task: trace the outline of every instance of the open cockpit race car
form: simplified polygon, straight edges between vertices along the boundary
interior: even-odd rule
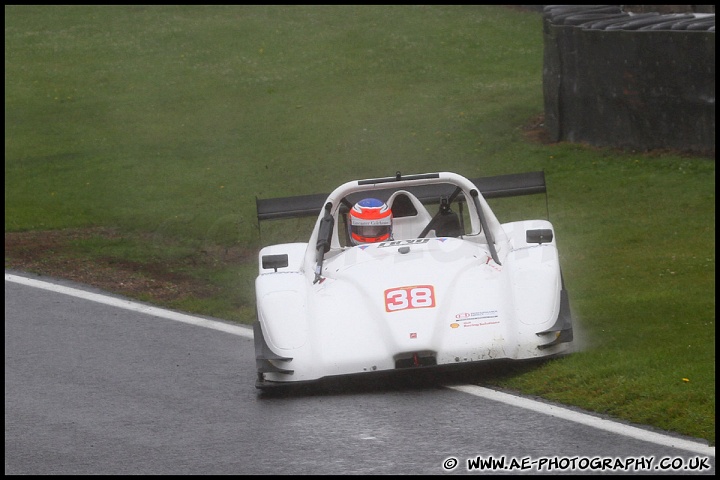
[[[528,359],[569,353],[573,337],[569,302],[563,281],[553,227],[548,220],[523,220],[500,224],[485,198],[547,193],[543,171],[472,179],[446,172],[395,176],[346,182],[328,195],[312,195],[256,200],[258,221],[306,216],[318,216],[308,242],[269,245],[259,251],[259,274],[255,281],[257,313],[254,332],[258,389],[301,383],[325,378],[410,368],[460,364],[497,359]],[[372,239],[359,235],[359,227],[374,227],[379,236]]]

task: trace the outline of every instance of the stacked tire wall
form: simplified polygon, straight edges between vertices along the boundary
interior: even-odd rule
[[[638,150],[669,149],[715,155],[715,13],[687,13],[628,12],[619,6],[545,6],[543,12],[544,38],[544,64],[543,75],[545,127],[552,141],[565,141]]]

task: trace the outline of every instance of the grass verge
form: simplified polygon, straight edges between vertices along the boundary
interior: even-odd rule
[[[486,382],[715,442],[715,203],[714,160],[668,152],[639,153],[541,142],[542,82],[542,23],[537,13],[492,6],[5,6],[5,267],[77,280],[171,308],[248,323],[252,321],[255,255],[260,245],[304,239],[310,230],[299,222],[267,224],[258,235],[253,198],[327,192],[349,179],[446,170],[472,177],[544,169],[548,180],[550,220],[554,223],[582,352],[511,376],[487,377]],[[545,216],[544,203],[493,202],[502,221]]]

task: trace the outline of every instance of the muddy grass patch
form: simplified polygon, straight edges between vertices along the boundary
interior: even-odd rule
[[[74,281],[130,297],[161,303],[172,303],[189,297],[201,299],[210,298],[217,294],[219,289],[181,271],[188,268],[211,267],[220,263],[241,263],[249,260],[251,252],[246,252],[239,248],[207,247],[196,253],[173,262],[140,262],[103,256],[90,258],[76,247],[77,241],[92,238],[112,240],[123,237],[117,230],[104,228],[58,230],[5,233],[5,268]]]

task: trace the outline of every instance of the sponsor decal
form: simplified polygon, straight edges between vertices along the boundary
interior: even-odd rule
[[[425,308],[435,308],[435,298],[434,287],[431,285],[416,285],[414,286],[407,286],[391,288],[384,291],[384,299],[386,312],[394,312],[408,309]]]
[[[455,329],[461,328],[476,327],[486,326],[490,325],[499,324],[499,321],[489,321],[485,322],[471,321],[462,321],[462,323],[458,323],[454,322],[450,324],[450,328]]]
[[[413,332],[409,334],[411,339],[416,339],[417,337],[417,333]]]
[[[478,327],[496,324],[498,324],[501,322],[497,321],[480,322],[474,321],[463,321],[462,324],[462,328],[474,327]]]
[[[498,316],[497,310],[490,310],[486,311],[466,312],[455,314],[455,320],[479,319],[486,318],[494,318]]]
[[[431,240],[428,238],[424,238],[422,239],[411,239],[407,240],[387,241],[378,243],[377,246],[378,248],[393,247],[408,245],[415,245],[428,243]]]
[[[464,312],[455,315],[455,322],[450,323],[450,327],[454,329],[460,328],[477,327],[499,324],[500,320],[492,320],[484,321],[482,320],[498,318],[498,310],[488,310],[486,311]]]

